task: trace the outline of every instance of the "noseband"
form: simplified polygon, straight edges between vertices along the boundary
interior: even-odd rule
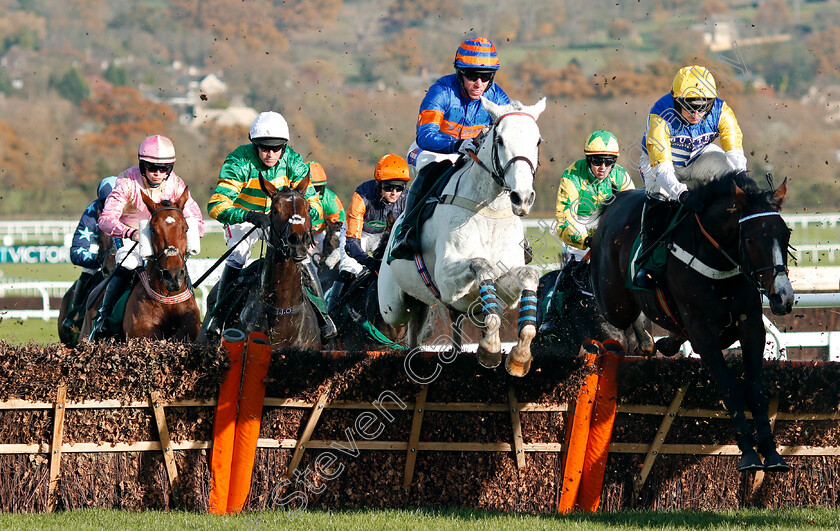
[[[740,273],[747,277],[756,287],[759,293],[763,295],[767,295],[767,290],[762,286],[758,276],[762,272],[770,270],[774,270],[773,282],[778,275],[789,273],[787,267],[782,264],[775,264],[763,267],[756,268],[753,264],[746,251],[742,229],[743,223],[760,217],[771,216],[781,216],[780,212],[772,211],[768,211],[749,215],[739,219],[739,261],[734,260],[714,239],[705,229],[700,220],[699,215],[695,214],[695,218],[702,233],[713,245],[737,270]]]
[[[782,274],[786,275],[789,269],[783,264],[777,264],[756,268],[747,254],[742,233],[740,228],[744,222],[757,218],[767,216],[780,216],[780,212],[770,211],[750,215],[739,219],[739,257],[744,266],[744,274],[753,280],[761,294],[766,294],[766,290],[761,286],[757,275],[765,271],[772,270],[774,275],[771,280],[771,284],[775,281],[776,277]],[[781,250],[780,248],[780,252],[787,252]]]
[[[294,246],[289,241],[292,225],[305,225],[306,221],[305,217],[297,213],[296,208],[296,203],[293,198],[292,205],[292,215],[286,220],[281,229],[276,226],[275,221],[275,216],[270,216],[270,234],[269,243],[276,248],[284,260],[291,258],[298,262],[304,260],[307,256],[305,252],[301,255],[294,254]],[[290,189],[289,191],[281,192],[273,196],[279,200],[287,196],[299,196],[304,197],[299,192]],[[311,225],[306,232],[310,241],[314,241]]]
[[[492,152],[491,159],[492,169],[487,167],[477,156],[474,152],[468,152],[473,161],[490,174],[493,180],[501,187],[503,191],[510,191],[510,187],[505,184],[504,176],[511,165],[519,161],[523,161],[527,163],[531,172],[532,178],[535,178],[539,162],[537,161],[536,165],[528,158],[524,156],[513,156],[503,167],[498,154],[497,128],[501,120],[509,116],[519,115],[528,117],[534,119],[532,115],[524,112],[512,112],[500,116],[495,123],[492,129],[493,133],[492,142]]]

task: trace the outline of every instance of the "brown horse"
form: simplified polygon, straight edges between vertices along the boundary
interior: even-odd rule
[[[762,191],[745,172],[732,172],[694,190],[704,200],[705,210],[698,215],[683,215],[672,231],[664,274],[654,294],[627,288],[633,259],[632,247],[639,230],[644,191],[621,192],[603,211],[592,247],[591,276],[596,299],[607,320],[619,328],[627,328],[642,311],[656,323],[670,332],[671,337],[657,341],[656,347],[668,355],[687,338],[720,389],[724,404],[732,419],[738,446],[742,453],[739,469],[744,470],[760,469],[782,471],[790,469],[777,451],[768,415],[768,402],[763,390],[761,374],[765,341],[761,294],[767,294],[773,314],[782,315],[791,312],[794,294],[786,272],[790,232],[779,212],[786,193],[786,181],[776,190]],[[743,382],[739,382],[729,371],[722,352],[736,341],[740,341],[744,374]],[[744,414],[747,408],[753,413],[755,435]]]
[[[95,287],[112,272],[116,265],[114,258],[116,249],[112,237],[100,230],[97,234],[96,242],[98,247],[96,260],[101,268],[83,285],[79,284],[81,279],[76,280],[64,295],[61,302],[58,320],[58,334],[61,343],[71,349],[78,343],[80,326],[84,317],[86,301],[82,300],[81,307],[75,311],[77,316],[75,329],[69,330],[61,326],[69,311],[76,290],[83,290],[87,292],[84,296],[85,300],[93,293]]]
[[[309,205],[303,194],[309,183],[308,177],[293,188],[289,187],[276,188],[271,182],[260,178],[260,185],[265,194],[271,199],[270,226],[267,237],[267,249],[264,257],[245,269],[229,293],[221,294],[223,309],[227,316],[223,328],[238,328],[246,331],[246,336],[256,330],[267,333],[273,345],[278,347],[291,346],[317,349],[321,348],[319,327],[315,311],[304,290],[301,263],[306,258],[313,243]],[[216,341],[202,330],[201,341]],[[213,289],[207,303],[215,305]]]
[[[144,337],[154,339],[171,339],[180,341],[195,340],[201,323],[200,312],[193,293],[186,266],[187,252],[187,234],[188,226],[182,211],[189,197],[189,191],[186,187],[181,196],[173,202],[167,200],[157,203],[141,192],[142,200],[151,213],[149,224],[152,248],[154,255],[146,260],[145,267],[138,272],[139,281],[134,284],[126,303],[120,338]],[[98,306],[98,302],[86,315],[82,330],[82,337],[87,337]]]

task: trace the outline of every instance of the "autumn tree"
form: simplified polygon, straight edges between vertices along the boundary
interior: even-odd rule
[[[51,79],[50,85],[64,98],[78,105],[83,100],[87,98],[90,94],[90,88],[80,70],[74,66],[67,70],[60,76]]]
[[[388,12],[389,17],[405,26],[416,26],[436,24],[442,21],[457,18],[461,13],[456,3],[448,0],[395,0],[390,6]]]
[[[840,65],[840,27],[831,25],[823,31],[816,33],[808,40],[811,53],[815,56],[818,62],[817,68],[819,73],[830,75],[836,77],[840,77],[840,71],[838,71],[838,65]]]

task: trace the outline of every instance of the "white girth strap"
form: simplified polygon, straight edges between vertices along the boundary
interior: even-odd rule
[[[713,268],[703,263],[693,255],[675,243],[670,243],[670,250],[672,255],[695,271],[708,278],[717,280],[729,278],[739,275],[741,272],[737,267],[726,271],[721,271]]]

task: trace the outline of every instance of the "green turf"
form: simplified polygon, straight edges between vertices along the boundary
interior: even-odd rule
[[[578,530],[635,529],[679,530],[700,529],[711,531],[741,529],[765,530],[836,529],[840,526],[840,512],[833,509],[749,509],[734,511],[706,512],[684,511],[628,511],[613,513],[546,515],[507,514],[477,511],[422,508],[424,509],[337,511],[306,510],[296,514],[283,511],[263,511],[223,517],[196,513],[147,511],[139,513],[93,509],[44,515],[0,514],[0,529],[76,530],[123,529],[149,530],[170,529],[267,531],[276,529],[293,530],[332,529],[422,530],[455,529],[504,530],[543,529]]]

